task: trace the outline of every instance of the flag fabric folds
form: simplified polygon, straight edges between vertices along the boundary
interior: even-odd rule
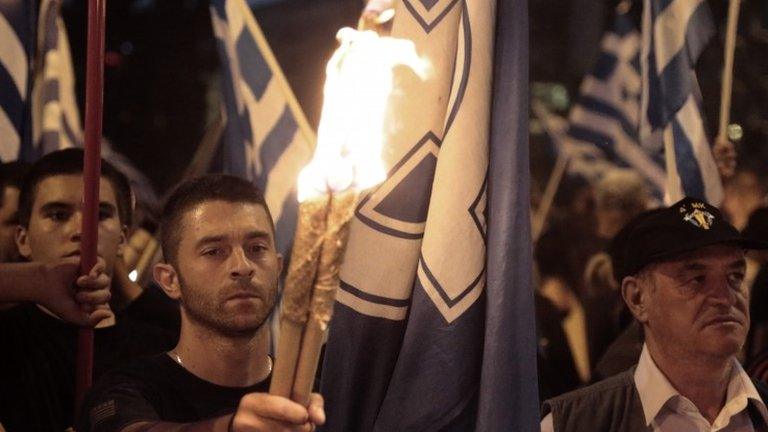
[[[314,133],[308,124],[260,28],[244,0],[212,0],[210,6],[212,21],[222,67],[224,117],[226,122],[223,147],[223,171],[254,181],[263,191],[276,225],[278,251],[287,255],[294,232],[297,212],[296,181],[299,172],[311,158],[315,143]]]
[[[695,72],[695,64],[704,48],[714,34],[714,26],[710,10],[705,0],[644,0],[642,54],[641,61],[643,82],[641,131],[641,141],[649,152],[663,152],[666,165],[666,200],[673,203],[686,195],[705,200],[714,205],[720,205],[723,196],[722,185],[714,159],[704,121],[701,96]]]
[[[35,64],[35,75],[32,96],[33,143],[35,148],[29,153],[22,152],[21,158],[28,160],[33,160],[51,151],[83,145],[83,132],[75,92],[75,79],[67,33],[61,14],[61,0],[41,0],[38,24],[37,53]]]
[[[390,98],[387,144],[383,155],[389,170],[387,181],[362,198],[353,221],[323,367],[321,391],[326,400],[327,431],[537,430],[538,424],[534,318],[530,273],[530,226],[528,202],[527,133],[527,3],[523,0],[501,0],[497,3],[478,0],[406,0],[397,3],[391,36],[413,41],[419,54],[431,63],[432,73],[425,81],[406,71],[395,70],[398,87]]]
[[[0,161],[11,161],[17,159],[22,145],[31,145],[31,127],[28,102],[31,89],[30,71],[31,67],[30,63],[34,56],[35,42],[35,28],[36,12],[34,3],[23,0],[9,0],[0,2],[0,137]]]
[[[61,0],[42,0],[37,11],[35,2],[22,2],[12,1],[0,3],[0,131],[4,139],[0,145],[0,159],[6,161],[19,159],[31,161],[51,151],[74,146],[81,146],[83,134],[75,93],[75,78],[66,30],[61,14]]]
[[[613,166],[634,168],[642,175],[659,196],[663,195],[665,184],[664,160],[661,153],[648,151],[640,145],[639,132],[640,128],[642,87],[640,57],[641,49],[641,36],[630,15],[630,1],[623,1],[617,8],[612,29],[606,32],[602,39],[598,59],[592,71],[582,81],[577,98],[569,113],[567,133],[564,137],[571,155],[569,170],[592,180],[600,178],[606,169]]]

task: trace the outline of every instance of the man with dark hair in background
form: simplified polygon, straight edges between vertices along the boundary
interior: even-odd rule
[[[168,199],[161,221],[161,241],[165,262],[155,265],[154,276],[168,296],[180,301],[182,322],[178,345],[167,353],[132,362],[106,375],[91,391],[86,401],[78,430],[82,432],[195,431],[309,431],[325,420],[321,396],[313,394],[308,408],[284,398],[267,394],[273,361],[269,354],[270,338],[268,319],[276,303],[279,274],[282,268],[282,258],[276,251],[273,222],[262,193],[248,181],[233,176],[211,175],[184,183]]]
[[[18,262],[20,258],[15,242],[15,230],[18,223],[18,215],[19,195],[21,186],[21,182],[28,165],[22,162],[17,161],[0,164],[0,263],[9,262]]]
[[[75,353],[78,327],[64,322],[50,308],[26,302],[0,314],[0,344],[3,354],[0,358],[0,382],[4,388],[0,395],[0,422],[9,431],[63,431],[73,425]],[[15,241],[20,254],[25,260],[46,265],[54,265],[64,260],[79,261],[82,229],[83,153],[81,149],[68,149],[47,154],[31,166],[21,185],[19,200],[19,224],[16,229]],[[106,275],[110,276],[125,244],[126,228],[131,222],[132,202],[130,187],[124,176],[107,162],[102,161],[99,197],[98,247],[97,253]],[[94,359],[94,376],[98,376],[119,362],[135,357],[165,350],[174,342],[171,334],[133,322],[120,320],[116,323],[113,313],[107,313],[95,328]]]

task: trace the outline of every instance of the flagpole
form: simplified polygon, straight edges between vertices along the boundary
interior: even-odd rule
[[[724,52],[724,63],[722,79],[720,115],[719,122],[718,141],[724,141],[728,139],[727,133],[727,129],[730,119],[731,97],[732,95],[733,71],[736,37],[740,4],[740,0],[730,0],[729,6],[727,26],[726,40]]]
[[[541,201],[537,209],[532,226],[533,230],[532,234],[532,238],[534,242],[538,239],[542,232],[547,218],[564,175],[570,159],[567,149],[561,149],[561,150],[547,184]]]
[[[102,132],[103,80],[104,64],[105,0],[89,0],[88,8],[86,84],[84,157],[83,180],[84,184],[81,253],[81,273],[86,275],[97,262],[99,189],[100,179],[100,143]],[[75,416],[79,412],[85,393],[91,385],[93,368],[93,328],[84,327],[79,330],[78,338],[75,391]]]
[[[532,239],[535,243],[541,234],[555,198],[557,192],[560,186],[570,160],[570,154],[563,142],[562,130],[555,127],[549,119],[552,117],[543,103],[533,99],[531,106],[534,113],[541,122],[544,128],[551,138],[560,149],[557,159],[549,178],[540,202],[532,221]]]

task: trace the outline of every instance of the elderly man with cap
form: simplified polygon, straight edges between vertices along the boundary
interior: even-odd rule
[[[723,220],[719,210],[699,200],[687,198],[669,207],[645,212],[629,223],[618,235],[612,249],[615,275],[620,282],[622,297],[643,330],[645,341],[638,363],[627,371],[591,386],[545,401],[541,430],[562,432],[581,431],[675,431],[721,431],[725,432],[768,431],[768,411],[764,402],[768,396],[768,390],[750,380],[735,357],[742,347],[749,327],[748,295],[743,283],[745,268],[745,249],[766,248],[764,244],[743,239],[735,228]]]

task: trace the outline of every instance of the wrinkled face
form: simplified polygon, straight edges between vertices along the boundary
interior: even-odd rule
[[[645,323],[648,338],[652,338],[669,352],[692,358],[705,358],[722,359],[736,354],[743,346],[749,326],[748,299],[747,288],[743,282],[746,264],[743,250],[735,246],[717,245],[700,249],[682,258],[652,265],[643,283],[646,297],[647,319]]]
[[[57,263],[62,257],[79,256],[82,233],[82,222],[83,178],[81,174],[49,176],[38,183],[30,217],[29,226],[17,228],[16,241],[21,255],[33,261],[45,263]],[[121,254],[126,241],[126,230],[119,219],[116,197],[112,187],[108,180],[101,177],[99,195],[100,203],[99,208],[98,255],[105,260],[107,274],[111,275],[116,260]]]
[[[263,206],[251,203],[233,203],[222,201],[209,201],[198,205],[186,213],[182,219],[180,242],[178,247],[176,268],[180,286],[180,300],[184,313],[191,321],[227,335],[248,335],[257,331],[266,320],[274,308],[277,296],[278,280],[282,265],[282,258],[276,251],[272,225]]]
[[[18,216],[17,212],[18,208],[19,189],[14,187],[6,186],[2,192],[3,193],[2,206],[0,206],[0,263],[18,261],[20,256],[15,241],[15,233],[18,222]]]

